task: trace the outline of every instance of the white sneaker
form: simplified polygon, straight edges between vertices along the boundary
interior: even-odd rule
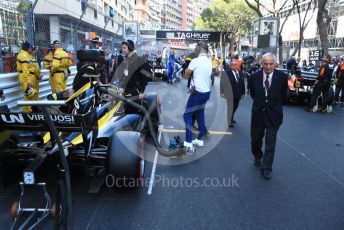
[[[196,139],[192,141],[192,144],[195,145],[200,146],[198,147],[203,147],[204,146],[204,142],[205,141]]]
[[[331,113],[333,110],[331,105],[328,105],[327,108],[327,113]]]
[[[191,156],[195,154],[195,148],[192,143],[186,142],[184,140],[185,154],[187,155],[191,155]]]

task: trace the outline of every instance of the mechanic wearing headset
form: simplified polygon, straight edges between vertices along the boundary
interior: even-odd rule
[[[145,88],[148,82],[152,80],[152,75],[150,69],[149,64],[134,52],[135,48],[134,43],[131,39],[126,41],[122,42],[122,51],[125,58],[121,65],[117,69],[115,73],[115,81],[118,81],[120,89],[118,91],[127,97],[134,97],[137,99],[141,100],[144,98],[144,94]],[[128,106],[125,108],[127,113],[132,113],[127,110],[132,111],[130,107]]]
[[[42,77],[42,73],[40,71],[39,66],[35,58],[32,54],[35,48],[28,42],[26,40],[22,45],[22,49],[18,55],[16,60],[17,70],[19,74],[19,82],[24,95],[24,100],[39,100],[39,81]],[[23,112],[28,113],[33,112],[33,108],[30,106],[23,106]]]

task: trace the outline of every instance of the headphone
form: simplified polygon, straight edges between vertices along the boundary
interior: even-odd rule
[[[121,44],[126,44],[128,46],[128,50],[131,52],[133,52],[135,50],[135,46],[133,41],[132,40],[129,40],[125,41]]]

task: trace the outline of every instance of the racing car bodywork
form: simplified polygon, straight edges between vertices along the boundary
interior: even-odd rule
[[[315,81],[315,79],[307,78],[299,76],[294,75],[290,75],[288,81],[288,101],[296,103],[303,103],[306,99],[309,103],[311,96],[311,95]]]

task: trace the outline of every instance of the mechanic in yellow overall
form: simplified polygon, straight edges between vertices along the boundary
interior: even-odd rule
[[[39,100],[39,81],[42,77],[42,73],[40,71],[38,63],[36,59],[32,54],[35,49],[29,42],[25,41],[22,45],[22,49],[18,55],[16,60],[17,70],[19,74],[19,82],[24,95],[24,100]],[[32,106],[23,106],[23,112],[27,113],[34,112]]]
[[[43,60],[43,64],[44,68],[49,70],[50,71],[49,78],[49,82],[51,86],[52,89],[52,80],[51,69],[53,60],[54,50],[55,52],[54,46],[52,43],[49,48],[50,52],[45,56]]]
[[[60,43],[57,39],[53,43],[53,45],[55,50],[53,54],[53,59],[51,67],[51,82],[50,80],[52,91],[53,93],[66,91],[66,82],[68,75],[68,69],[72,64],[72,62],[69,57],[67,53],[61,48]]]

